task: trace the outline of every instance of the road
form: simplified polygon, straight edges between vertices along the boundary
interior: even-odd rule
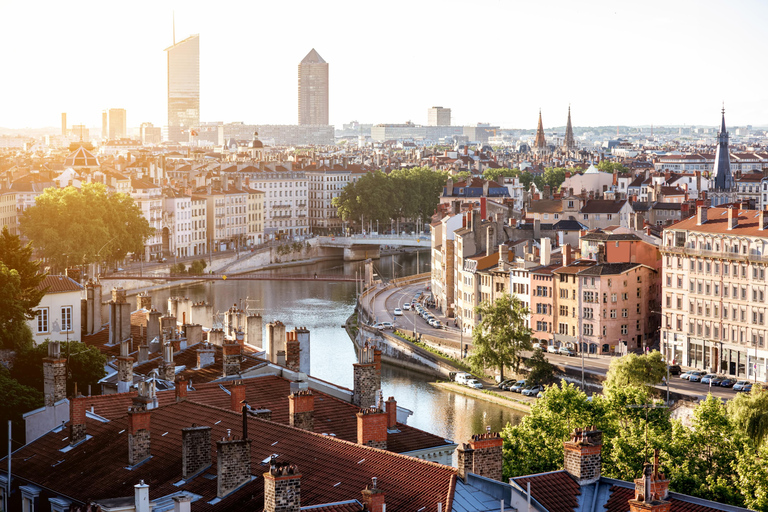
[[[393,288],[382,293],[374,301],[373,308],[378,322],[389,321],[393,322],[396,327],[406,332],[413,331],[455,342],[471,343],[471,334],[466,332],[461,335],[458,328],[453,327],[453,319],[444,318],[437,309],[431,308],[430,312],[446,326],[444,329],[436,329],[432,327],[414,311],[404,311],[404,315],[395,317],[393,313],[395,308],[402,308],[405,303],[411,301],[418,292],[429,293],[425,283]],[[694,397],[705,397],[709,391],[715,396],[726,400],[734,397],[737,393],[730,388],[711,387],[697,382],[692,383],[674,376],[670,378],[670,391],[679,393]],[[611,361],[615,356],[593,355],[585,355],[584,362],[585,372],[606,375]],[[555,364],[581,370],[582,366],[581,358],[548,353],[547,358]],[[657,386],[662,391],[666,391],[666,386]],[[684,372],[693,368],[683,368]]]

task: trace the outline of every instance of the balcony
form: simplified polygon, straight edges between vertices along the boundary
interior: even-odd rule
[[[289,204],[276,204],[271,207],[271,208],[276,209],[282,209],[291,208],[291,205]]]
[[[660,251],[663,253],[677,254],[686,256],[690,256],[741,261],[768,262],[768,255],[750,254],[746,254],[733,252],[715,251],[682,247],[661,246]]]

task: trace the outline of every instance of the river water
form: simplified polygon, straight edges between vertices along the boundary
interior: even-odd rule
[[[309,328],[311,339],[311,375],[348,388],[353,388],[352,365],[357,362],[356,350],[342,326],[354,309],[355,301],[355,282],[234,281],[230,280],[180,286],[151,292],[153,305],[164,312],[169,296],[184,296],[196,301],[205,300],[213,304],[214,311],[225,311],[234,304],[257,311],[264,317],[264,323],[281,320],[289,330],[298,326]],[[431,378],[419,373],[384,364],[382,370],[382,389],[384,397],[394,396],[398,404],[413,411],[408,424],[457,442],[466,442],[472,434],[484,432],[488,424],[496,432],[509,423],[516,424],[522,419],[522,413],[491,403],[440,389],[430,385]],[[417,273],[417,259],[419,270],[426,273],[429,269],[428,252],[422,252],[417,258],[416,254],[401,254],[383,257],[375,262],[376,272],[388,279],[394,270],[397,277]],[[356,262],[329,261],[300,267],[277,269],[272,273],[341,273],[352,275],[362,270],[362,263]]]

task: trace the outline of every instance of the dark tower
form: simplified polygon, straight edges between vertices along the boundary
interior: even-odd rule
[[[576,147],[572,126],[571,117],[570,104],[568,110],[568,115],[565,136],[563,144],[563,149],[565,152],[574,151]]]
[[[735,184],[730,166],[729,139],[729,135],[726,129],[723,106],[722,115],[721,126],[717,136],[717,145],[712,175],[712,206],[716,206],[730,202],[732,202],[735,190]]]
[[[534,150],[537,152],[542,152],[546,150],[546,142],[543,127],[541,112],[540,109],[537,131],[534,143]]]

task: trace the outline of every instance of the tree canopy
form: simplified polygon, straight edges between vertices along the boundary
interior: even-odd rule
[[[47,274],[39,272],[40,262],[33,258],[33,250],[31,244],[22,245],[19,236],[12,235],[5,225],[0,234],[0,261],[9,269],[15,270],[18,274],[19,280],[19,294],[13,296],[24,310],[24,315],[29,319],[34,318],[35,314],[33,310],[37,306],[44,295],[46,291],[37,289]]]
[[[506,168],[500,167],[502,168],[487,168],[483,174],[483,178],[487,180],[491,180],[495,181],[500,177],[519,177],[522,172],[518,169],[514,169]]]
[[[120,193],[107,193],[105,185],[98,183],[86,183],[79,189],[71,186],[62,189],[49,187],[36,200],[36,205],[26,209],[20,220],[21,230],[47,262],[58,269],[103,261],[120,261],[129,253],[142,251],[144,242],[152,233],[152,229],[131,197]]]
[[[499,369],[501,379],[504,380],[504,367],[511,367],[517,373],[521,359],[521,351],[531,350],[531,332],[526,323],[526,318],[529,312],[518,298],[505,293],[492,303],[485,301],[479,304],[475,309],[475,313],[482,318],[473,331],[473,353],[469,360],[475,368],[495,367]]]
[[[631,354],[611,360],[604,387],[608,390],[612,388],[617,388],[625,386],[654,386],[662,382],[667,373],[666,364],[663,360],[660,351],[653,351],[649,353],[641,355]]]
[[[625,173],[630,172],[628,168],[622,164],[605,160],[602,160],[596,167],[601,171],[611,173],[617,172],[618,173]]]
[[[549,186],[553,193],[557,191],[565,180],[566,169],[557,167],[559,168],[546,168],[543,174],[534,178],[533,181],[539,190],[543,190],[544,186]]]

